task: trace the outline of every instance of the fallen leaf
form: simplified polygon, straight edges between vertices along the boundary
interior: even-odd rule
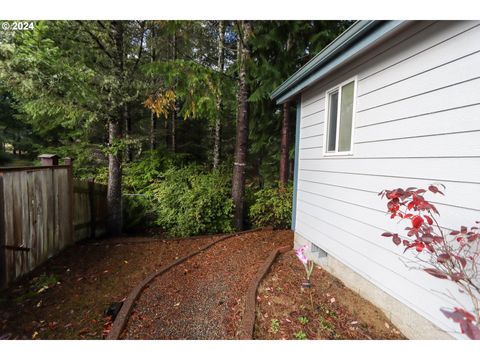
[[[333,296],[330,300],[331,303],[334,303],[336,300]]]
[[[128,264],[128,261],[126,260],[123,261],[125,262],[123,263]]]
[[[180,302],[177,303],[172,306],[177,307],[180,305]]]
[[[358,321],[352,321],[350,324],[354,325],[358,324]]]

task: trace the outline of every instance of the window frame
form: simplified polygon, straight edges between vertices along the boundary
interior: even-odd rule
[[[325,93],[325,109],[324,113],[325,117],[324,125],[323,154],[326,157],[352,156],[354,153],[354,132],[356,116],[357,90],[357,75],[344,81],[329,89]],[[341,105],[342,87],[350,83],[353,82],[353,93],[352,116],[350,151],[338,151],[340,128]],[[335,151],[328,151],[328,132],[330,108],[329,100],[332,93],[336,92],[338,90],[337,117],[335,147]]]

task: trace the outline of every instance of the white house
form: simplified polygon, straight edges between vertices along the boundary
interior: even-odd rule
[[[405,264],[412,256],[380,234],[386,231],[404,232],[405,223],[395,223],[386,214],[386,202],[377,196],[378,191],[400,187],[426,187],[434,182],[446,185],[445,196],[432,197],[440,212],[440,222],[446,229],[457,229],[462,225],[473,226],[475,221],[480,219],[480,21],[358,21],[280,86],[271,96],[280,104],[286,102],[297,103],[296,148],[293,224],[296,244],[313,243],[311,256],[347,285],[382,309],[407,337],[421,339],[465,338],[459,332],[459,327],[441,313],[440,309],[459,305],[445,295],[449,290],[457,297],[461,295],[453,284],[430,276]]]

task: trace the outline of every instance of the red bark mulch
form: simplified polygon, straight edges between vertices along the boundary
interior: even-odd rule
[[[0,293],[0,338],[14,339],[102,339],[104,329],[108,328],[110,319],[103,314],[110,303],[120,301],[128,295],[133,288],[151,272],[213,241],[217,236],[180,239],[163,239],[132,237],[110,238],[95,244],[76,244],[66,249],[20,280],[18,284]]]
[[[257,294],[257,304],[256,321],[254,339],[384,339],[404,339],[403,335],[399,332],[378,308],[349,289],[339,280],[316,265],[311,276],[312,287],[305,289],[301,286],[305,278],[305,271],[302,264],[295,256],[295,252],[292,250],[279,256],[260,285]]]

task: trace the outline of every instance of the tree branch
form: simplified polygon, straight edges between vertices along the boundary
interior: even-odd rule
[[[77,21],[85,32],[94,40],[100,50],[102,50],[110,59],[114,60],[114,58],[107,49],[106,47],[97,36],[90,31],[84,24],[83,21],[79,20],[77,20]]]

